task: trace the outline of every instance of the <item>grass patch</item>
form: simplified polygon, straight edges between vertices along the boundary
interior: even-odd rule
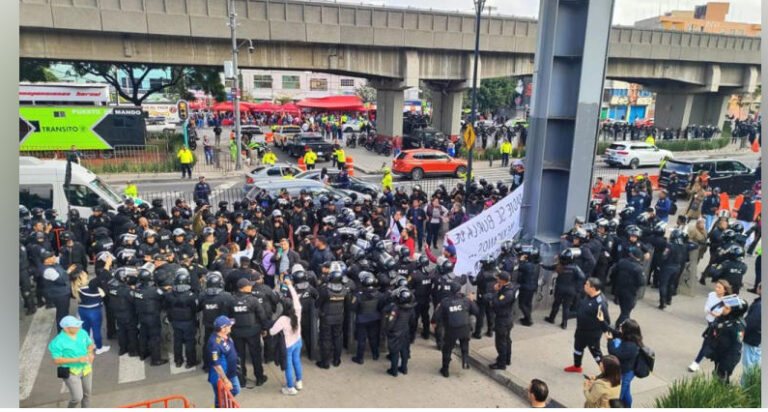
[[[746,372],[744,387],[739,386],[737,380],[732,384],[725,384],[712,375],[704,375],[698,374],[692,377],[676,381],[671,385],[666,393],[655,400],[652,407],[659,408],[752,408],[760,407],[761,385],[760,367],[755,367]]]

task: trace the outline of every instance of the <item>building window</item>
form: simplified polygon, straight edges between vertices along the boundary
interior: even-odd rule
[[[730,29],[730,33],[731,35],[735,35],[735,29]]]
[[[340,80],[340,86],[343,87],[354,87],[354,79],[347,78],[343,78],[341,79]]]
[[[253,75],[253,89],[272,89],[272,75]]]
[[[300,78],[299,76],[289,75],[283,75],[282,78],[282,88],[285,89],[300,89]]]
[[[310,90],[313,91],[327,91],[328,89],[328,79],[315,78],[314,79],[310,79]]]
[[[738,31],[738,35],[742,36],[744,35],[744,31],[745,30],[741,29],[739,30]]]

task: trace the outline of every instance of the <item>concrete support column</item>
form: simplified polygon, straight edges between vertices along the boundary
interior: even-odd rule
[[[432,126],[450,137],[454,140],[460,134],[461,124],[461,113],[463,94],[463,90],[457,91],[446,91],[434,90],[432,94]]]
[[[377,134],[390,137],[402,136],[403,111],[404,103],[404,95],[403,90],[377,89],[377,107],[376,128]]]
[[[694,94],[678,93],[657,93],[655,105],[655,113],[654,122],[658,127],[665,128],[685,128],[690,122],[690,116],[694,98]]]
[[[722,128],[728,104],[728,95],[713,93],[690,94],[680,93],[658,93],[656,98],[655,119],[655,124],[663,128],[684,128],[691,124],[702,125],[715,125]]]

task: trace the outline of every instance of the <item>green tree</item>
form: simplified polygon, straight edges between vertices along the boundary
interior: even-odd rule
[[[515,93],[515,80],[511,77],[485,79],[481,81],[477,96],[478,109],[483,112],[491,110],[495,110],[509,105]]]
[[[42,60],[21,58],[19,61],[19,81],[24,81],[36,83],[37,82],[53,82],[58,81],[58,78],[49,70],[50,62]]]
[[[225,101],[227,96],[225,89],[220,77],[220,72],[217,68],[205,67],[194,67],[189,69],[181,79],[176,84],[169,87],[166,91],[178,96],[181,99],[190,100],[194,100],[194,95],[188,90],[193,89],[201,90],[210,95],[216,101]]]
[[[376,89],[368,85],[364,85],[355,89],[355,94],[360,97],[363,103],[373,103],[376,99],[377,94]]]

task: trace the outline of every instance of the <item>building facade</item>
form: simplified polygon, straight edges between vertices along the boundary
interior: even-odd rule
[[[367,84],[366,79],[349,76],[301,71],[258,70],[240,69],[243,95],[255,100],[267,100],[271,101],[286,98],[296,101],[307,98],[316,98],[337,95],[355,95],[355,89]]]
[[[654,97],[652,92],[644,89],[639,84],[613,80],[606,80],[601,115],[601,119],[608,119],[619,121],[634,122],[653,118]]]
[[[704,5],[697,6],[692,10],[675,10],[668,12],[663,15],[637,21],[633,26],[641,28],[660,29],[693,32],[702,32],[727,35],[750,36],[760,36],[761,30],[761,24],[732,22],[726,21],[730,5],[728,2],[709,2]]]

